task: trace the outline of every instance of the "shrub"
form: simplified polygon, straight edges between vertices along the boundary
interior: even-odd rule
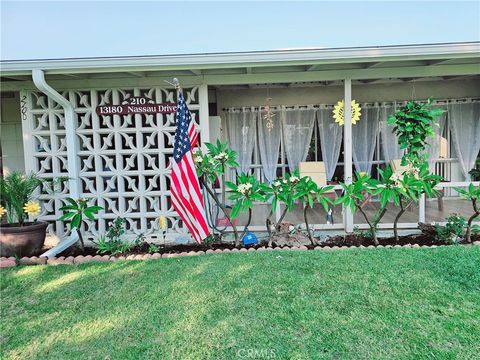
[[[467,224],[466,219],[462,216],[457,214],[453,214],[447,218],[447,222],[445,226],[436,225],[435,228],[436,233],[439,240],[448,244],[458,244],[460,240],[464,235]]]
[[[300,182],[300,178],[298,170],[293,171],[295,172],[285,174],[285,178],[279,178],[272,182],[271,185],[263,185],[265,197],[265,201],[271,201],[271,210],[266,220],[266,226],[269,237],[269,245],[270,247],[272,242],[271,223],[270,217],[276,212],[277,207],[283,204],[284,208],[278,221],[274,226],[274,232],[278,232],[280,225],[287,213],[293,209],[295,202],[295,197],[297,190],[297,186]]]
[[[480,198],[480,185],[476,188],[471,182],[466,190],[459,188],[454,188],[460,195],[463,198],[471,201],[474,213],[468,220],[466,230],[465,239],[467,242],[471,242],[472,223],[476,217],[480,216],[480,204],[479,206]]]
[[[265,188],[254,176],[243,173],[237,177],[237,184],[230,182],[226,182],[226,185],[229,189],[230,194],[229,199],[235,201],[235,203],[232,208],[231,217],[233,218],[237,217],[240,211],[248,211],[248,218],[242,234],[239,239],[242,240],[251,221],[253,204],[256,200],[261,202],[265,201]]]
[[[218,207],[220,208],[231,225],[234,233],[235,241],[236,245],[239,245],[238,233],[235,224],[231,221],[231,217],[225,203],[226,198],[225,191],[225,174],[229,168],[233,168],[238,166],[236,159],[236,152],[229,149],[228,150],[227,143],[223,143],[217,140],[216,144],[206,143],[205,144],[208,150],[207,154],[203,154],[200,149],[196,149],[194,157],[194,162],[196,167],[197,175],[201,184],[208,193],[213,199]],[[213,189],[214,189],[214,185],[218,178],[218,176],[221,176],[221,200]]]
[[[126,221],[124,218],[119,217],[114,220],[110,225],[109,229],[105,235],[100,236],[97,245],[97,253],[102,254],[106,254],[117,255],[122,254],[126,252],[131,249],[135,245],[122,238],[125,233],[125,229],[124,225]]]
[[[158,245],[151,243],[150,245],[149,243],[148,253],[152,254],[154,253],[158,253],[160,251],[160,247]]]
[[[93,221],[95,221],[95,214],[99,211],[104,209],[99,206],[88,206],[88,200],[81,198],[77,200],[69,197],[64,200],[68,203],[59,209],[65,213],[57,220],[62,221],[70,220],[70,232],[74,229],[79,229],[83,221],[83,216],[84,216]],[[83,249],[84,245],[83,238],[80,231],[78,233],[80,242]]]
[[[376,232],[378,224],[385,214],[388,201],[392,199],[394,195],[394,192],[388,184],[381,184],[379,180],[373,179],[370,175],[363,173],[356,173],[356,179],[350,184],[340,183],[344,191],[343,195],[336,199],[335,204],[341,203],[344,208],[350,208],[353,214],[358,210],[362,215],[369,226],[373,239],[375,245],[379,245]],[[364,202],[368,196],[379,196],[380,200],[380,206],[371,218],[367,214],[363,209]],[[385,172],[379,171],[383,179],[388,178]],[[387,173],[391,173],[391,168],[387,166]]]
[[[313,208],[315,202],[320,203],[328,214],[329,205],[333,203],[331,199],[324,195],[333,189],[333,186],[318,187],[316,183],[308,177],[302,177],[296,187],[297,193],[293,196],[304,204],[304,208],[303,213],[307,233],[312,244],[315,245],[315,243],[310,229],[308,220],[307,211],[309,208]]]
[[[411,165],[410,169],[401,175],[392,172],[389,166],[383,173],[382,177],[389,192],[392,192],[389,197],[393,200],[394,205],[399,208],[399,210],[394,219],[394,234],[396,241],[399,241],[398,228],[398,223],[400,218],[407,209],[413,204],[418,202],[422,194],[424,193],[429,197],[437,196],[438,192],[434,188],[440,181],[442,177],[431,174],[428,168],[428,164],[425,162],[418,170]]]

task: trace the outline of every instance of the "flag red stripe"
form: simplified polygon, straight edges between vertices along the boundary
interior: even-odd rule
[[[195,241],[199,243],[208,236],[209,230],[207,225],[203,199],[193,159],[193,154],[191,150],[196,146],[199,139],[199,135],[196,129],[196,125],[192,118],[182,96],[179,99],[176,117],[177,121],[177,129],[176,140],[180,138],[180,144],[175,143],[174,147],[181,156],[178,162],[172,159],[171,164],[172,180],[170,189],[172,204],[185,225],[192,235]],[[189,120],[187,132],[188,132],[188,139],[182,138],[181,134],[185,129],[185,119]],[[186,141],[190,142],[190,150],[186,152],[181,151],[182,147],[185,149]],[[177,144],[180,148],[176,148]]]
[[[179,199],[178,199],[177,195],[174,191],[172,194],[172,201],[176,208],[177,213],[179,214],[184,223],[187,227],[193,236],[195,241],[200,242],[196,239],[198,239],[199,235],[197,232],[195,227],[191,220],[191,216],[189,212],[184,208],[182,204],[185,204]]]
[[[195,240],[199,242],[208,235],[208,227],[206,223],[203,202],[198,181],[193,165],[192,152],[184,155],[184,159],[174,166],[172,174],[172,192],[183,207],[179,212],[186,218],[182,218],[185,223],[191,223],[189,228],[194,227],[195,231],[191,231],[195,238]]]
[[[192,216],[191,209],[187,209],[183,206],[188,204],[184,200],[181,196],[179,199],[178,193],[172,191],[172,202],[177,212],[191,233],[193,237],[196,242],[200,242],[199,239],[200,236],[197,231]]]

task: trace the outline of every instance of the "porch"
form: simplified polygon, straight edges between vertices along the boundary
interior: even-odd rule
[[[170,176],[169,161],[172,152],[175,123],[173,114],[133,114],[103,115],[95,110],[99,105],[120,106],[129,98],[143,97],[154,103],[170,103],[176,100],[175,90],[166,82],[177,76],[182,85],[202,142],[212,142],[217,139],[228,140],[241,154],[241,167],[265,182],[289,172],[301,162],[324,162],[328,180],[337,183],[351,181],[354,171],[366,171],[377,177],[377,170],[401,155],[385,124],[386,116],[407,100],[423,100],[432,96],[438,106],[456,109],[443,118],[432,148],[432,168],[447,181],[439,186],[464,186],[470,181],[468,173],[474,166],[480,144],[478,112],[468,116],[458,109],[465,106],[477,109],[480,96],[480,43],[475,43],[446,44],[336,49],[314,49],[226,54],[186,55],[93,59],[37,60],[18,62],[2,61],[2,159],[4,168],[38,172],[44,178],[69,177],[69,184],[58,193],[44,196],[44,211],[39,219],[51,222],[51,231],[62,237],[67,225],[58,220],[63,199],[68,196],[84,197],[105,208],[98,220],[85,222],[82,229],[86,238],[95,238],[106,232],[109,222],[118,217],[125,217],[127,232],[133,238],[141,234],[157,242],[173,241],[188,234],[172,206],[169,193]],[[413,228],[418,221],[441,221],[452,212],[468,215],[468,207],[451,189],[445,195],[443,210],[438,210],[437,200],[428,200],[402,216],[402,228]],[[338,207],[334,210],[334,225],[326,224],[324,210],[314,209],[311,217],[317,228],[344,229],[349,232],[364,223],[359,214],[342,213]],[[342,98],[348,105],[352,99],[361,105],[363,116],[353,125],[349,106],[345,107],[345,123],[341,127],[332,119],[332,107]],[[269,204],[256,206],[252,229],[263,229]],[[274,114],[272,132],[265,131],[263,114],[267,104]],[[168,219],[169,231],[165,234],[160,232],[157,219],[160,214]],[[303,223],[301,212],[297,209],[285,219],[294,223]],[[380,226],[390,227],[394,211],[389,211]],[[254,123],[255,133],[243,133],[247,121]],[[372,198],[364,209],[373,212],[377,201]],[[246,114],[237,128],[234,117],[240,114]],[[467,121],[471,128],[455,127]],[[269,145],[264,141],[269,138],[276,141]]]

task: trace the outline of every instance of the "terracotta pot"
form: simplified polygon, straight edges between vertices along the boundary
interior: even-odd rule
[[[17,224],[0,224],[0,256],[3,257],[17,256],[18,257],[39,255],[44,245],[48,223],[44,222],[37,222],[33,223],[25,223],[22,227]]]

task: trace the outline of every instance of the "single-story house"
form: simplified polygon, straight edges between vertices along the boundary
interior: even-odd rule
[[[403,215],[400,226],[406,229],[415,227],[418,221],[442,222],[451,213],[470,214],[469,202],[460,199],[452,187],[465,185],[472,180],[471,170],[477,166],[480,148],[480,42],[344,48],[296,49],[272,51],[143,56],[23,60],[1,60],[1,142],[3,172],[18,170],[37,173],[46,178],[69,177],[68,183],[43,198],[42,219],[51,222],[50,231],[62,236],[66,229],[65,223],[58,221],[62,199],[67,196],[88,198],[104,208],[97,221],[84,225],[86,237],[94,238],[105,232],[110,221],[119,216],[127,218],[127,229],[131,237],[142,234],[154,241],[185,239],[186,232],[172,207],[169,191],[170,179],[169,159],[172,153],[175,126],[173,110],[177,94],[171,83],[174,77],[179,79],[203,143],[219,139],[228,140],[232,148],[239,152],[239,171],[250,172],[262,181],[271,181],[305,162],[312,162],[310,168],[324,172],[326,180],[334,184],[351,179],[355,170],[378,176],[377,169],[401,157],[402,152],[385,119],[407,100],[422,100],[432,97],[435,105],[447,109],[429,149],[431,169],[446,179],[440,185],[442,197],[420,201],[418,206]],[[312,220],[318,230],[366,228],[360,216],[334,209],[333,221],[328,221],[321,207],[313,209]],[[333,120],[332,107],[341,100],[348,104],[354,99],[361,107],[361,118],[352,125],[350,107],[345,107],[345,124],[341,126]],[[269,204],[257,204],[250,230],[263,230]],[[159,229],[158,218],[161,214],[168,218],[169,228],[165,234]],[[286,217],[291,222],[303,222],[300,208]],[[381,228],[392,228],[393,213],[384,217]],[[372,212],[378,204],[375,199],[366,199],[365,209]]]

